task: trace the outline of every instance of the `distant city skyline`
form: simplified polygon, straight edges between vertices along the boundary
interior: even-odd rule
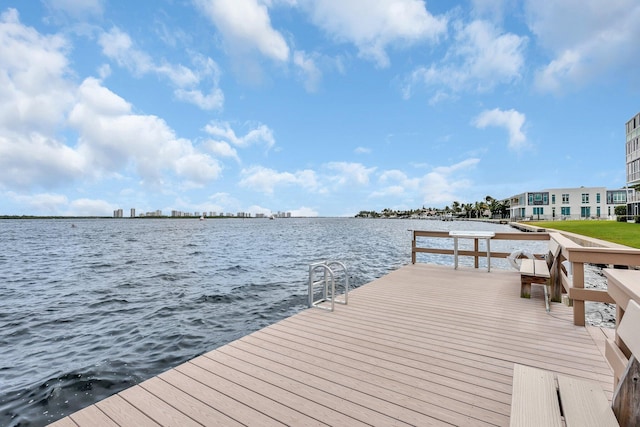
[[[256,218],[265,218],[269,217],[276,218],[288,218],[292,217],[291,212],[281,212],[281,211],[270,213],[269,215],[262,213],[252,214],[248,212],[239,212],[235,213],[227,212],[202,211],[188,212],[176,210],[172,210],[167,216],[162,210],[158,210],[146,212],[141,212],[136,215],[136,208],[130,208],[130,213],[129,218],[158,217],[162,217],[166,216],[182,218],[185,217],[201,217],[205,218],[222,217]],[[113,218],[125,218],[123,208],[118,208],[113,211]]]
[[[622,188],[626,182],[624,157],[625,123],[639,111],[640,3],[635,0],[603,1],[480,0],[444,2],[413,0],[321,0],[212,0],[136,2],[101,0],[4,0],[0,9],[0,215],[109,216],[114,210],[136,208],[137,212],[246,212],[254,216],[280,210],[296,216],[353,216],[362,210],[407,210],[422,206],[443,207],[453,202],[472,203],[489,195],[500,199],[535,189],[591,187]]]

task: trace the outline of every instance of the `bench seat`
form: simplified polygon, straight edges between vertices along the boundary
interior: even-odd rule
[[[520,267],[521,281],[521,298],[530,298],[531,292],[531,284],[538,284],[549,285],[550,277],[550,272],[546,260],[530,259],[523,259]]]
[[[573,426],[578,427],[606,427],[619,425],[606,396],[601,388],[597,383],[523,365],[514,364],[513,387],[510,426],[515,427]]]

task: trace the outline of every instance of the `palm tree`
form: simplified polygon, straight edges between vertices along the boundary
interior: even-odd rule
[[[474,210],[476,211],[476,218],[481,218],[479,217],[484,216],[484,211],[486,210],[487,206],[485,202],[479,201],[481,202],[475,202]]]
[[[463,205],[464,210],[467,218],[471,218],[472,213],[473,209],[473,205],[470,203],[468,203]]]
[[[452,209],[455,214],[459,214],[461,210],[460,203],[457,201],[453,201],[452,205]]]

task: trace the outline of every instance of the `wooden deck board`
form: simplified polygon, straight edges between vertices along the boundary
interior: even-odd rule
[[[611,370],[594,340],[603,343],[598,333],[573,325],[571,308],[552,303],[551,314],[546,314],[538,286],[533,288],[532,299],[520,299],[520,274],[515,271],[485,270],[418,264],[403,267],[350,293],[348,306],[337,305],[334,312],[310,309],[214,350],[59,421],[60,426],[90,426],[94,419],[109,425],[150,425],[509,425],[514,362],[598,382],[610,400],[613,384]]]
[[[338,361],[330,361],[316,358],[312,355],[286,348],[286,356],[282,355],[282,350],[278,351],[279,347],[258,342],[250,343],[244,341],[233,344],[244,349],[255,357],[265,357],[272,361],[281,360],[283,364],[294,367],[311,376],[315,373],[343,388],[342,398],[352,400],[363,405],[370,405],[413,425],[424,425],[430,422],[429,418],[434,417],[444,422],[453,423],[460,420],[458,413],[450,409],[451,405],[465,408],[463,412],[473,411],[473,399],[469,402],[449,398],[442,394],[432,392],[433,384],[424,388],[414,386],[416,379],[395,370],[391,376],[385,366],[365,366],[354,359],[354,365],[362,365],[360,369],[345,367]],[[480,407],[480,410],[485,418],[501,417]],[[389,402],[402,402],[401,408]],[[411,411],[415,412],[411,418],[407,418]],[[408,382],[403,382],[402,377],[409,378]],[[446,387],[442,387],[441,391],[446,392]],[[476,423],[481,423],[482,419],[477,419]]]
[[[125,400],[118,394],[116,394],[95,404],[95,406],[116,422],[119,425],[133,425],[143,427],[156,427],[160,425],[147,416],[138,409]],[[75,418],[75,413],[70,416]]]
[[[89,425],[97,427],[118,427],[118,424],[110,418],[103,412],[94,405],[87,408],[72,415],[71,417],[77,425]]]

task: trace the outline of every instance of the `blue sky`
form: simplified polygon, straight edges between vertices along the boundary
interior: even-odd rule
[[[625,122],[640,110],[640,4],[635,0],[522,0],[429,1],[411,0],[168,0],[146,1],[71,0],[3,0],[0,4],[0,214],[67,215],[111,215],[114,209],[145,211],[232,212],[266,213],[288,211],[297,216],[352,216],[361,210],[404,209],[476,202],[488,195],[497,198],[548,188],[589,186],[622,187],[625,183]]]

